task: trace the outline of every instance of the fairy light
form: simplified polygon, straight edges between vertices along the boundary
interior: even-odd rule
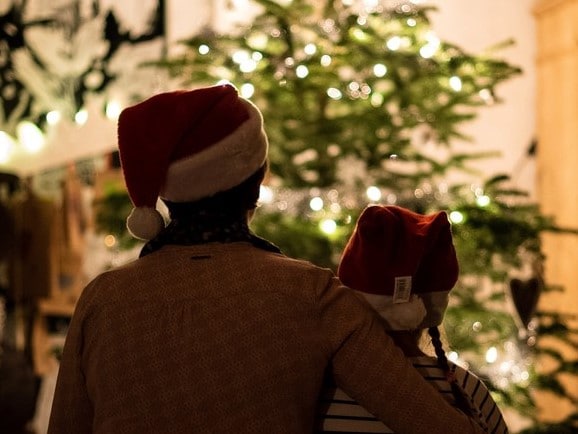
[[[321,56],[320,60],[320,64],[325,67],[331,66],[332,60],[331,56],[326,54],[326,55]]]
[[[452,76],[451,78],[450,76],[449,83],[450,87],[455,91],[458,92],[462,90],[462,80],[457,76]]]
[[[456,363],[459,359],[459,355],[456,351],[452,351],[447,354],[447,359],[454,363]]]
[[[373,72],[376,77],[382,77],[386,75],[387,71],[387,67],[383,64],[379,63],[380,64],[375,64],[373,68]]]
[[[242,97],[247,99],[252,97],[254,95],[255,89],[254,85],[250,83],[246,83],[240,86],[240,93]]]
[[[397,51],[401,46],[402,42],[400,37],[398,36],[394,36],[390,38],[389,38],[386,43],[387,48],[391,50],[392,51]]]
[[[297,77],[302,78],[304,78],[308,76],[309,74],[309,69],[304,65],[298,65],[295,71]]]
[[[274,196],[273,190],[269,187],[261,184],[260,189],[259,197],[258,201],[263,204],[270,204],[273,202]]]
[[[236,63],[240,65],[245,61],[251,58],[248,52],[244,50],[239,50],[235,52],[234,52],[232,56],[232,60]]]
[[[312,55],[316,53],[317,49],[317,48],[314,43],[310,43],[304,46],[304,52],[308,55]]]
[[[325,219],[320,222],[320,230],[326,234],[331,235],[335,233],[337,229],[337,225],[335,221],[331,219]]]
[[[422,57],[427,59],[433,57],[437,51],[440,45],[440,40],[433,32],[429,32],[426,36],[426,44],[420,48],[419,52]]]
[[[198,50],[199,54],[204,55],[208,54],[210,52],[210,48],[209,46],[205,44],[201,44],[198,48]]]
[[[324,203],[324,202],[322,198],[317,196],[312,198],[309,203],[309,207],[314,211],[319,211],[323,209]]]
[[[417,25],[417,21],[415,19],[411,18],[408,18],[406,22],[409,27],[415,27]]]
[[[246,58],[239,64],[239,68],[241,72],[245,73],[249,73],[254,71],[257,67],[257,62],[251,58]]]
[[[45,143],[44,136],[41,130],[34,124],[28,121],[23,121],[18,124],[17,129],[17,136],[19,141],[27,152],[34,153],[39,152],[43,148]]]
[[[263,54],[261,52],[257,51],[254,51],[251,56],[254,61],[257,62],[258,62],[263,59]]]
[[[384,100],[384,95],[378,92],[373,92],[375,93],[372,93],[370,98],[370,102],[373,107],[379,107],[383,104]]]
[[[459,224],[463,222],[465,219],[464,215],[460,212],[458,211],[452,211],[451,213],[450,211],[449,217],[450,221],[455,224]]]
[[[342,98],[342,93],[339,89],[335,88],[329,88],[327,91],[327,95],[331,98],[335,100],[338,100]]]
[[[75,114],[74,119],[77,125],[85,125],[88,120],[88,114],[87,110],[83,109],[81,109]]]
[[[485,359],[487,363],[492,364],[496,362],[498,358],[498,352],[496,347],[492,346],[487,350],[485,355]]]
[[[370,201],[376,202],[380,200],[382,196],[382,192],[381,191],[378,187],[374,186],[367,187],[366,194]]]
[[[481,195],[476,198],[476,202],[478,206],[483,207],[484,207],[488,206],[491,202],[491,200],[489,196],[485,195]]]
[[[116,101],[109,101],[106,106],[105,111],[107,118],[113,120],[118,119],[119,116],[122,110],[121,104]]]
[[[49,125],[55,125],[61,120],[61,116],[60,112],[56,110],[52,110],[46,114],[46,120]]]

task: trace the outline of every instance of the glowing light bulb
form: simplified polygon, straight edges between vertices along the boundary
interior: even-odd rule
[[[312,55],[316,53],[317,49],[315,45],[316,44],[310,43],[304,47],[304,52],[309,55]]]
[[[463,222],[465,218],[463,214],[461,212],[457,211],[452,211],[449,216],[449,218],[452,223],[459,224]]]
[[[485,195],[481,195],[476,198],[476,202],[478,206],[483,207],[488,206],[491,202],[491,200],[489,196]]]
[[[198,48],[198,50],[199,54],[204,55],[208,54],[210,52],[210,48],[209,46],[205,44],[201,44]]]
[[[239,67],[240,71],[245,73],[249,73],[255,70],[257,66],[257,62],[256,62],[251,58],[249,58],[240,63]]]
[[[296,69],[296,75],[300,78],[306,78],[309,73],[309,72],[308,68],[304,65],[298,65]]]
[[[496,348],[496,347],[491,346],[487,351],[485,356],[486,362],[491,364],[496,362],[498,357],[498,352]]]
[[[268,204],[272,203],[274,196],[273,191],[270,187],[263,185],[260,186],[259,202]]]
[[[25,149],[27,151],[31,153],[35,153],[39,151],[43,148],[45,142],[43,133],[36,125],[28,121],[24,121],[19,123],[17,127],[17,135],[19,141]]]
[[[447,356],[448,360],[449,360],[455,363],[456,362],[457,362],[459,358],[459,354],[457,352],[453,351],[451,351]]]
[[[401,46],[401,38],[398,36],[394,36],[390,38],[389,38],[386,43],[387,48],[393,51],[394,51],[398,50]]]
[[[317,196],[317,197],[312,198],[309,203],[310,208],[314,211],[321,211],[319,210],[323,209],[324,203],[322,198]]]
[[[376,77],[381,77],[385,76],[387,72],[387,68],[385,65],[381,64],[375,64],[373,68],[373,72]]]
[[[250,58],[249,54],[247,51],[243,50],[239,50],[232,54],[232,60],[239,65]]]
[[[46,120],[49,125],[53,125],[57,124],[60,120],[61,119],[61,115],[59,111],[55,110],[51,111],[46,114]]]
[[[462,88],[462,80],[457,76],[451,76],[449,80],[449,84],[452,89],[457,92],[461,90]]]
[[[336,222],[334,220],[330,219],[325,219],[320,222],[320,227],[321,231],[329,235],[333,234],[336,232],[337,226]]]
[[[252,97],[254,93],[255,89],[254,85],[250,83],[246,83],[242,85],[241,84],[240,91],[241,96],[247,99]]]
[[[79,125],[85,125],[88,120],[88,114],[87,110],[83,109],[81,109],[75,114],[74,118],[75,122]]]
[[[331,56],[327,55],[323,55],[320,59],[320,64],[325,67],[329,66],[332,62],[332,60]]]
[[[440,45],[440,40],[433,32],[429,32],[426,36],[426,44],[420,48],[420,55],[424,58],[431,58],[437,51]]]
[[[113,120],[118,119],[119,116],[122,110],[120,103],[116,101],[109,101],[106,106],[105,111],[107,118]]]
[[[335,88],[329,88],[327,91],[327,95],[331,98],[335,100],[338,100],[342,98],[342,93],[339,89]]]
[[[366,193],[367,196],[371,201],[376,202],[380,200],[382,196],[381,190],[377,187],[375,186],[371,186],[367,188]]]

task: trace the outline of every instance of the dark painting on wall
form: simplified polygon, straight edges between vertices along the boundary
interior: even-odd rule
[[[135,68],[147,58],[157,58],[161,55],[165,41],[164,0],[126,0],[122,2],[101,0],[46,1],[38,0],[13,0],[0,3],[0,130],[14,136],[17,125],[21,120],[30,120],[42,129],[48,112],[55,111],[61,115],[70,118],[82,108],[89,96],[105,92],[122,82],[122,75]]]

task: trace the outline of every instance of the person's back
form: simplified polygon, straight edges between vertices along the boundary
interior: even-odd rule
[[[168,246],[133,263],[102,275],[86,288],[84,299],[91,303],[78,305],[76,321],[82,321],[86,350],[79,362],[86,378],[88,392],[94,401],[94,432],[275,432],[304,433],[309,431],[323,369],[333,350],[323,331],[317,304],[319,294],[331,283],[331,274],[304,263],[242,243],[225,244],[211,243],[197,246]],[[71,411],[62,415],[68,419],[77,417],[89,423],[91,414],[76,413],[71,401]],[[81,330],[71,328],[71,339]]]

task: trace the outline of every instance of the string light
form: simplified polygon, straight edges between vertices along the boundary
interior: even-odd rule
[[[88,120],[88,114],[87,110],[83,109],[81,109],[75,114],[74,118],[75,122],[79,125],[85,125]]]
[[[457,92],[462,90],[462,80],[457,76],[451,76],[449,80],[449,84],[452,89]]]
[[[373,72],[376,77],[382,77],[386,75],[387,71],[387,67],[383,64],[379,63],[380,64],[375,64],[373,68]]]
[[[461,212],[457,211],[452,211],[451,213],[450,211],[449,217],[450,221],[455,224],[459,224],[463,222],[465,218],[463,214]]]
[[[23,121],[18,124],[17,129],[17,136],[19,141],[22,145],[25,150],[30,153],[35,153],[40,151],[44,146],[45,142],[44,135],[40,129],[36,125],[31,122],[27,121]]]
[[[486,362],[490,364],[495,363],[498,357],[498,352],[496,347],[492,346],[486,351],[485,358]]]
[[[381,190],[377,187],[375,186],[371,186],[367,188],[366,193],[366,194],[370,201],[376,202],[380,200],[382,196]]]
[[[52,110],[46,114],[46,120],[49,125],[55,125],[61,120],[61,116],[60,112],[56,110]]]
[[[337,229],[337,225],[335,221],[331,219],[325,219],[320,222],[320,227],[321,231],[328,235],[331,235],[335,233]]]
[[[314,211],[321,211],[319,210],[323,209],[324,203],[322,198],[317,196],[317,197],[312,198],[309,203],[310,208]]]

